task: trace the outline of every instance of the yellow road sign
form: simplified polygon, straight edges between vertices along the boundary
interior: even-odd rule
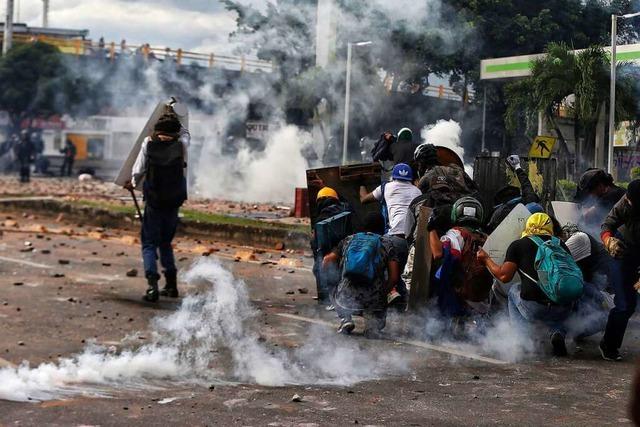
[[[556,144],[557,138],[549,136],[537,136],[533,142],[529,153],[529,157],[534,158],[549,158],[551,155]]]

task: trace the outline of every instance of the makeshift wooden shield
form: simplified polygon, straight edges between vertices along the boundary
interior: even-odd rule
[[[415,312],[420,312],[426,307],[430,296],[430,284],[432,257],[429,244],[429,233],[427,230],[427,223],[432,212],[431,208],[422,206],[420,209],[417,226],[417,237],[415,243],[415,252],[412,276],[411,281],[411,287],[409,293],[408,309]]]
[[[309,201],[309,209],[312,226],[315,225],[318,212],[316,204],[316,199],[318,191],[325,185],[334,189],[342,199],[348,202],[354,210],[355,215],[352,219],[354,226],[359,229],[362,221],[368,212],[380,211],[380,205],[376,203],[365,205],[360,204],[359,188],[363,184],[370,192],[381,183],[381,168],[379,164],[375,163],[369,164],[361,164],[313,169],[307,170],[307,181]]]

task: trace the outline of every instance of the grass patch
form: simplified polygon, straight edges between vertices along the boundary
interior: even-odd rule
[[[283,230],[301,232],[306,232],[309,230],[308,226],[299,224],[289,224],[270,222],[247,218],[204,212],[191,209],[180,209],[184,220],[208,224],[218,224],[260,228],[262,229]],[[124,205],[102,201],[90,200],[81,199],[68,202],[79,207],[90,207],[103,209],[119,213],[134,215],[137,212],[133,203]]]

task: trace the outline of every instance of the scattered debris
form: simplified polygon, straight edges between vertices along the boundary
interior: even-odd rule
[[[50,250],[46,249],[42,250],[39,252],[42,254],[50,254],[51,252]]]
[[[162,405],[163,404],[167,404],[175,401],[179,399],[178,397],[172,397],[170,398],[165,398],[161,400],[160,399],[157,403]]]
[[[285,245],[284,242],[277,242],[275,246],[275,250],[281,251],[285,249]]]
[[[293,295],[296,293],[293,291],[286,291],[286,294],[289,295]]]
[[[66,265],[70,264],[70,261],[65,259],[59,259],[58,262],[60,265]]]
[[[234,256],[235,259],[239,261],[246,261],[244,262],[253,261],[257,261],[257,258],[254,251],[252,250],[240,250],[242,251],[237,251]]]
[[[60,213],[57,217],[55,221],[58,223],[62,222],[64,220],[65,216],[63,213]]]
[[[5,228],[6,227],[18,227],[18,225],[17,221],[8,219],[10,220],[5,220],[3,224]]]
[[[19,345],[17,346],[24,346],[25,344],[25,342],[21,341],[20,340],[17,344]]]
[[[309,290],[306,288],[298,288],[298,292],[301,294],[308,294]]]
[[[294,394],[292,398],[291,397],[291,402],[302,402],[302,397],[297,394]]]
[[[134,268],[129,270],[125,273],[127,277],[137,277],[138,273],[138,270]]]
[[[111,263],[105,262],[104,263],[103,261],[102,266],[106,267],[110,267],[111,265]]]
[[[61,278],[65,277],[65,274],[59,273],[55,273],[50,277],[57,278]]]

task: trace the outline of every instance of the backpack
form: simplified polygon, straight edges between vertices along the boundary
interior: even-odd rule
[[[371,233],[356,233],[350,240],[344,254],[343,271],[343,277],[355,282],[364,283],[370,283],[374,281],[378,267],[382,260],[382,249],[381,236]]]
[[[345,211],[318,222],[315,226],[315,232],[318,250],[322,254],[327,254],[345,238],[350,234],[352,229],[351,218],[351,212]]]
[[[385,140],[383,133],[375,144],[371,151],[373,161],[382,161],[393,160],[393,157],[391,153],[390,148],[391,141]]]
[[[461,258],[454,272],[452,279],[452,284],[458,295],[465,300],[476,302],[481,302],[487,300],[493,283],[493,277],[486,267],[478,262],[476,254],[486,241],[488,236],[483,232],[462,227],[453,227],[460,232],[464,240],[464,246],[461,252]]]
[[[144,183],[144,192],[146,200],[152,207],[162,209],[177,208],[181,206],[187,198],[186,181],[184,174],[184,162],[183,145],[177,138],[171,141],[165,142],[152,140],[148,141],[147,150],[148,163],[147,174]]]
[[[546,241],[537,236],[528,236],[538,247],[535,263],[535,267],[538,273],[539,279],[537,282],[539,286],[545,294],[552,302],[563,305],[571,303],[575,301],[581,297],[583,293],[584,279],[581,271],[571,255],[561,247],[560,241],[556,236]],[[530,276],[520,270],[520,272],[530,279],[534,281]]]

